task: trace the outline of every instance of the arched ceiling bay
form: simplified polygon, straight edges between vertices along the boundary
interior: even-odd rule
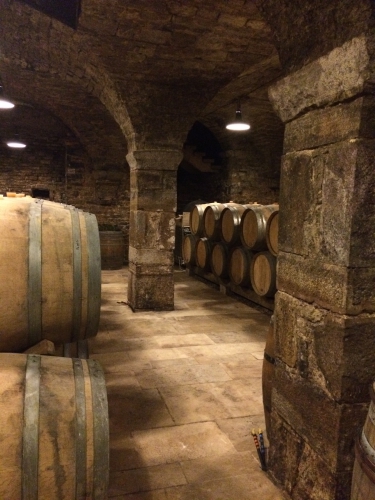
[[[243,113],[248,115],[259,138],[268,134],[267,128],[274,126],[270,116],[272,112],[266,93],[267,85],[280,75],[279,63],[269,28],[261,16],[253,0],[210,1],[150,0],[82,0],[80,17],[76,31],[16,0],[8,0],[0,3],[1,30],[0,35],[0,74],[6,90],[15,99],[41,104],[59,117],[75,132],[92,156],[123,154],[123,146],[118,135],[120,128],[127,137],[129,147],[154,144],[167,146],[181,142],[197,118],[216,129],[225,141],[225,121],[233,115],[237,97],[241,97]]]

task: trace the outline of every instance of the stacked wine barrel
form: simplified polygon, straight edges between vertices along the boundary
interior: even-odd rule
[[[251,203],[245,205],[232,202],[224,203],[213,202],[194,206],[190,213],[190,234],[185,235],[182,248],[184,261],[187,266],[196,267],[205,272],[212,272],[221,282],[251,289],[260,297],[273,297],[276,291],[276,259],[278,251],[278,221],[279,207],[277,203],[266,205]]]
[[[103,372],[97,362],[91,360],[44,355],[34,349],[44,342],[59,345],[76,343],[80,345],[84,340],[97,334],[100,314],[101,282],[99,230],[95,216],[70,206],[39,199],[9,197],[0,200],[0,416],[0,440],[4,446],[0,459],[0,498],[45,499],[107,499],[109,459],[108,405]]]

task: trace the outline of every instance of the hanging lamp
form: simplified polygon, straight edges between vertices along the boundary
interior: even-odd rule
[[[12,109],[15,105],[5,97],[2,85],[0,85],[0,109]]]
[[[240,101],[238,101],[234,121],[226,125],[226,129],[233,131],[245,131],[250,129],[250,124],[247,123],[243,121],[242,116],[240,104]]]
[[[7,141],[6,140],[6,145],[11,148],[16,149],[22,149],[26,147],[26,143],[20,140],[18,134],[15,134],[13,138]]]

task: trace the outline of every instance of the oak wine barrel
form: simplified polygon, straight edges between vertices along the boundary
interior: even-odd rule
[[[218,242],[213,245],[210,258],[212,272],[216,276],[223,279],[228,277],[228,265],[229,255],[228,246],[222,242]]]
[[[198,267],[202,269],[207,271],[211,270],[210,263],[210,257],[212,249],[212,243],[205,237],[198,239],[196,245],[195,249],[196,261]]]
[[[213,241],[219,241],[221,238],[221,228],[220,219],[222,211],[227,207],[233,206],[240,207],[242,205],[235,203],[231,202],[225,203],[215,203],[211,203],[205,208],[203,216],[203,227],[204,235],[208,238]]]
[[[375,500],[375,383],[373,383],[370,389],[370,395],[371,399],[370,404],[364,425],[360,435],[355,442],[355,459],[352,477],[351,500]]]
[[[270,323],[266,339],[262,369],[262,394],[264,411],[267,435],[270,440],[271,432],[271,421],[270,417],[272,408],[271,403],[271,399],[274,376],[275,354],[274,322],[274,316],[271,316]]]
[[[279,217],[279,210],[275,210],[270,216],[267,222],[266,231],[266,242],[268,249],[272,255],[277,256],[278,252],[278,239]]]
[[[242,243],[245,247],[254,251],[267,250],[266,233],[267,221],[273,212],[278,209],[278,205],[276,203],[271,205],[254,205],[247,208],[242,215],[240,230],[240,236]]]
[[[246,205],[239,205],[237,206],[229,206],[224,208],[221,213],[219,226],[220,226],[221,239],[229,245],[235,245],[240,243],[240,227],[241,219],[242,215],[246,208]]]
[[[125,240],[123,232],[119,230],[117,231],[104,231],[100,230],[99,233],[100,242],[101,260],[101,270],[114,270],[121,269],[124,263],[125,245]]]
[[[276,258],[268,251],[255,253],[250,266],[250,277],[252,286],[254,290],[259,296],[272,297],[276,294]]]
[[[2,353],[0,357],[0,438],[2,449],[0,456],[0,499],[41,500],[58,500],[62,499],[77,500],[88,499],[103,500],[107,498],[109,463],[109,443],[108,408],[105,381],[101,367],[96,361],[24,354]]]
[[[198,237],[202,237],[204,233],[203,230],[203,217],[204,211],[208,204],[197,204],[191,209],[189,218],[189,222],[190,230],[192,234]]]
[[[184,263],[189,266],[192,266],[196,264],[196,247],[197,239],[198,239],[195,235],[191,234],[184,234],[183,238],[182,247],[182,255]]]
[[[243,247],[236,247],[230,252],[229,263],[229,274],[231,282],[236,285],[241,286],[250,286],[250,267],[253,256],[252,252]]]
[[[12,198],[0,200],[0,275],[2,279],[0,290],[0,352],[21,352],[45,339],[58,343],[68,343],[97,335],[100,312],[101,288],[100,247],[98,225],[95,216],[72,207],[48,201],[31,198]]]

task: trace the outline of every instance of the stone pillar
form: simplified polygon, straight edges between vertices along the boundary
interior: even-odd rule
[[[131,192],[130,207],[128,300],[130,307],[134,310],[172,310],[174,306],[173,254],[175,234],[176,188],[176,174],[177,168],[182,158],[182,153],[175,150],[141,150],[127,154],[127,159],[130,166],[130,178]]]
[[[275,305],[276,362],[272,401],[269,466],[271,473],[295,500],[345,500],[350,498],[350,486],[354,456],[354,439],[363,424],[369,401],[369,386],[375,377],[375,98],[371,81],[371,56],[368,51],[369,41],[363,36],[354,39],[278,82],[270,90],[269,94],[275,108],[286,125],[281,177],[280,200],[278,275],[278,290]]]

